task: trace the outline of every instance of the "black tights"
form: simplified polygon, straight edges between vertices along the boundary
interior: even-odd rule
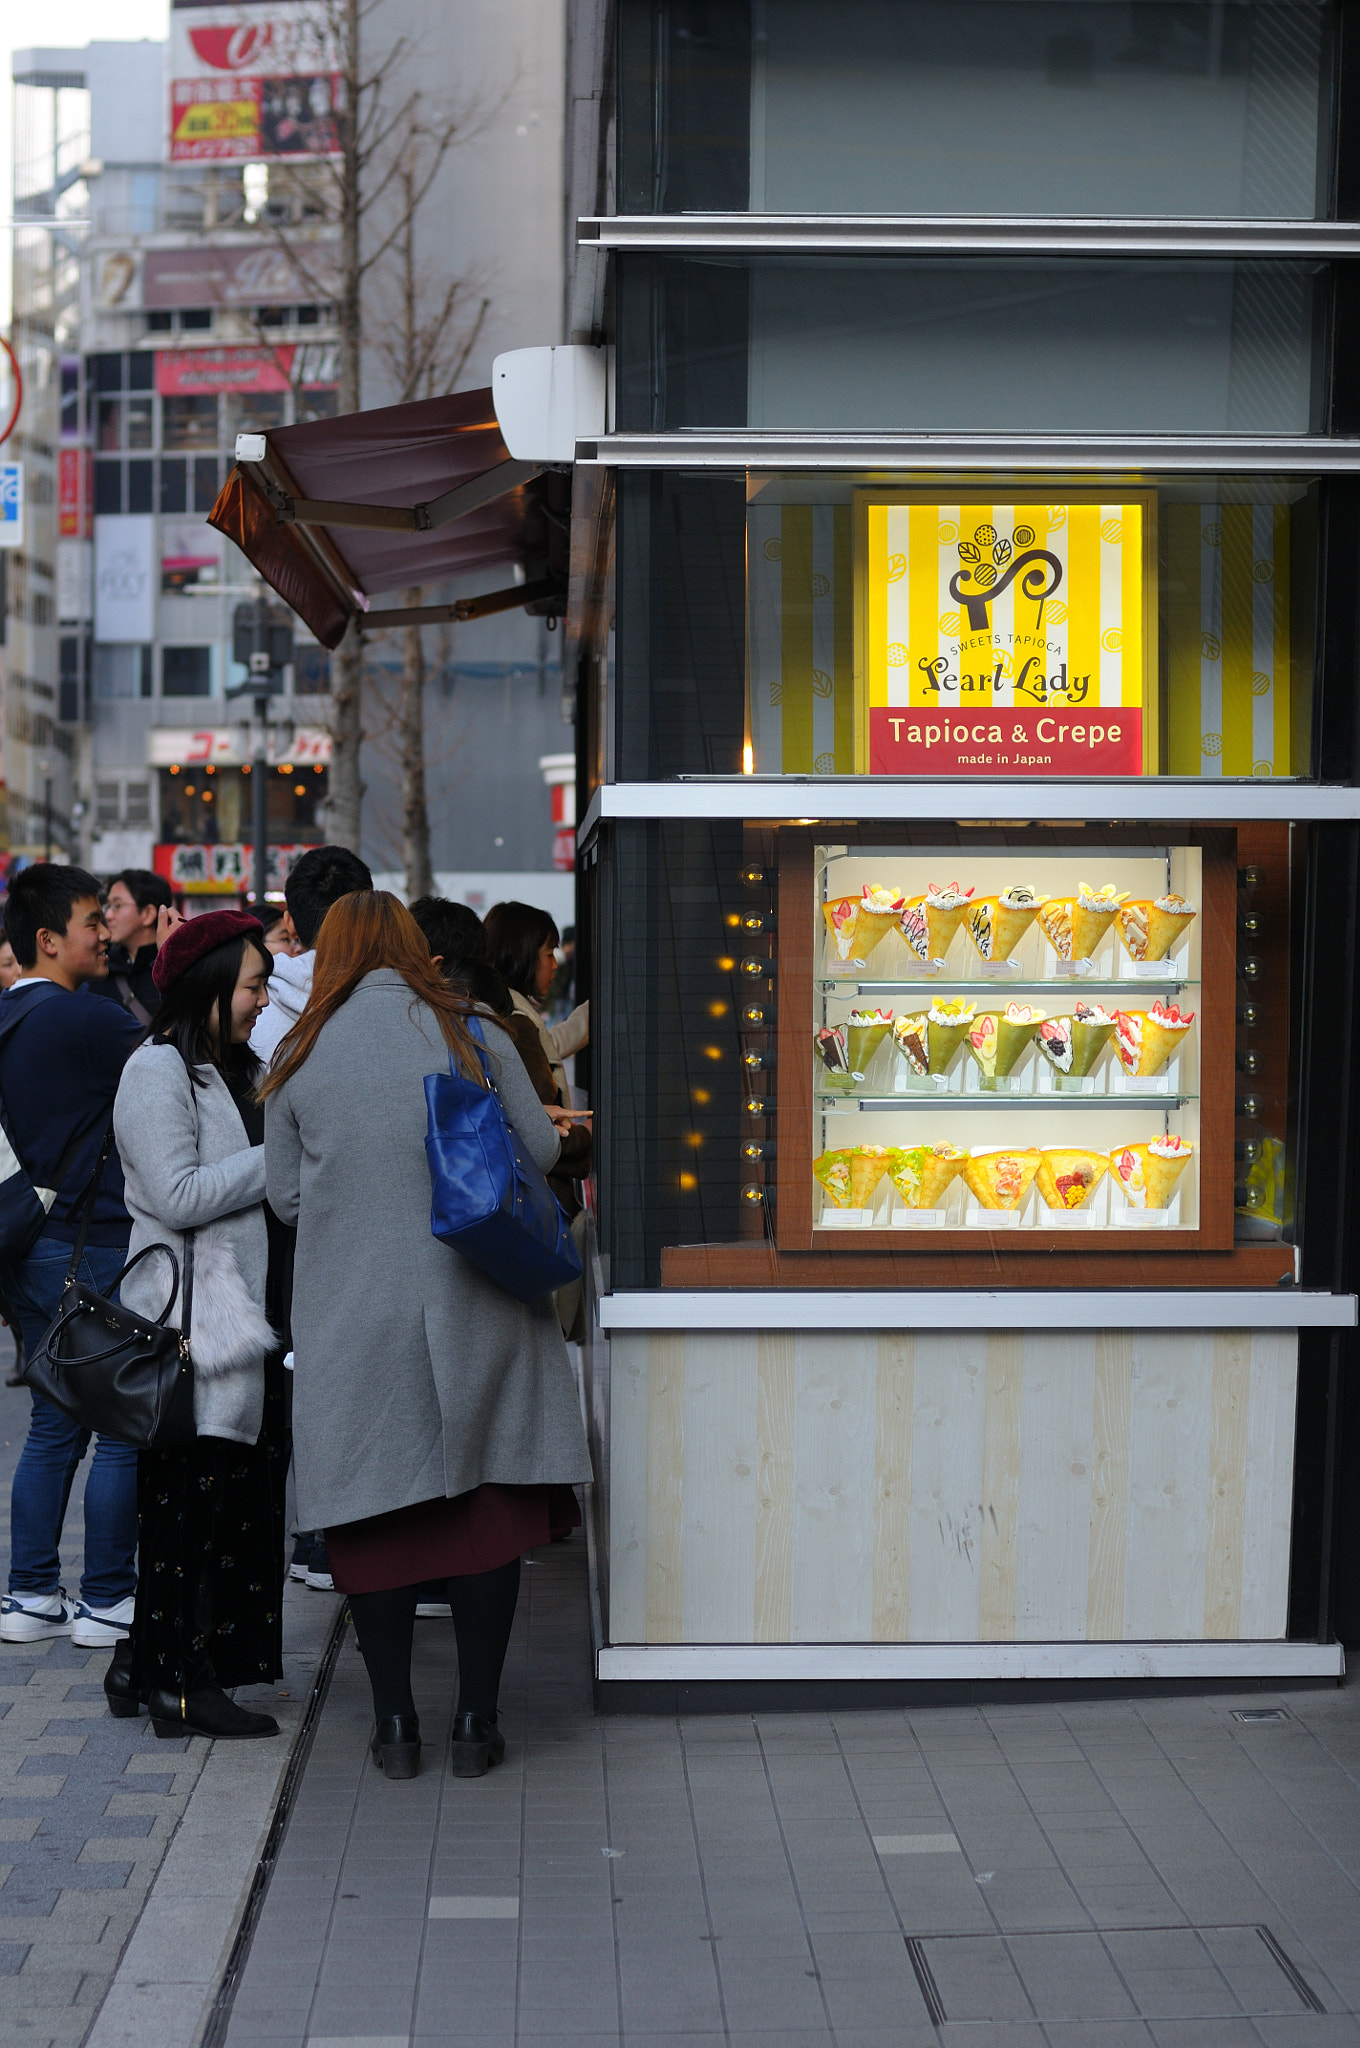
[[[521,1570],[519,1557],[492,1571],[451,1577],[442,1584],[452,1612],[458,1654],[459,1684],[458,1710],[491,1720],[496,1714],[500,1679],[516,1608]],[[372,1688],[376,1719],[415,1713],[410,1666],[417,1599],[431,1597],[432,1586],[409,1587],[349,1596],[349,1605]]]

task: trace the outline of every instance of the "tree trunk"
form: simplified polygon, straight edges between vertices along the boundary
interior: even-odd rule
[[[403,663],[401,709],[403,793],[403,846],[406,888],[408,903],[434,893],[424,760],[423,696],[426,672],[422,633],[418,625],[403,628]],[[405,603],[412,607],[421,603],[423,593],[418,586],[405,591]]]
[[[358,119],[360,96],[360,0],[341,0],[345,103],[341,116],[340,210],[340,272],[336,311],[339,330],[338,407],[343,415],[359,411],[362,334],[361,311],[359,150]],[[360,769],[362,733],[362,637],[351,623],[333,657],[331,704],[332,761],[330,771],[329,829],[332,842],[360,851],[362,784]]]

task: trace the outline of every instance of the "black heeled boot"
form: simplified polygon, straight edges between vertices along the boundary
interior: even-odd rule
[[[174,1694],[162,1688],[153,1691],[148,1704],[156,1737],[168,1739],[196,1733],[216,1739],[244,1739],[273,1736],[279,1733],[278,1723],[270,1716],[238,1706],[215,1681],[199,1684],[182,1694]]]
[[[459,1711],[454,1716],[452,1732],[450,1764],[452,1775],[463,1778],[479,1777],[492,1767],[503,1761],[505,1754],[505,1739],[498,1726],[496,1716],[482,1717],[470,1712]]]
[[[103,1685],[110,1713],[117,1718],[132,1718],[140,1715],[142,1703],[132,1683],[132,1645],[130,1637],[124,1637],[114,1647],[110,1663],[103,1680]]]
[[[370,1747],[373,1760],[388,1779],[399,1780],[413,1779],[418,1775],[421,1746],[418,1717],[413,1713],[387,1716],[377,1722]]]

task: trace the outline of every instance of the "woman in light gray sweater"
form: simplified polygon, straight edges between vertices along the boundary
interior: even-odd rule
[[[465,1022],[471,1005],[447,986],[411,913],[387,892],[361,891],[333,904],[319,932],[311,1002],[277,1054],[265,1084],[268,1199],[278,1216],[298,1226],[292,1309],[295,1467],[299,1524],[324,1528],[335,1586],[347,1594],[375,1696],[374,1756],[389,1776],[414,1777],[421,1746],[409,1671],[417,1585],[442,1579],[457,1633],[460,1690],[451,1752],[454,1775],[478,1776],[505,1754],[496,1697],[517,1596],[521,1553],[574,1526],[580,1515],[570,1488],[591,1473],[574,1383],[551,1296],[528,1307],[431,1234],[424,1078],[456,1064],[481,1085],[482,1070]],[[560,1150],[554,1115],[542,1107],[510,1040],[488,1014],[479,1018],[504,1111],[540,1169],[552,1168]]]
[[[157,1736],[245,1737],[277,1734],[276,1721],[238,1706],[223,1689],[280,1677],[284,1459],[280,1428],[262,1434],[266,1403],[266,1360],[277,1348],[265,1311],[268,1249],[264,1204],[263,1116],[253,1098],[261,1067],[245,1042],[265,1003],[271,962],[258,921],[236,912],[216,912],[180,925],[161,946],[152,973],[164,999],[151,1038],[127,1060],[115,1103],[114,1127],[133,1224],[130,1255],[156,1243],[170,1246],[184,1277],[168,1320],[181,1329],[187,1295],[197,1440],[189,1446],[138,1453],[139,1578],[131,1640],[105,1684],[113,1712],[132,1715],[148,1699]],[[158,1316],[172,1282],[168,1259],[147,1259],[124,1283],[121,1299],[139,1315]]]

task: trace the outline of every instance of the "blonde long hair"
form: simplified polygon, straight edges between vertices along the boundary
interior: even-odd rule
[[[300,1018],[280,1042],[279,1051],[258,1092],[262,1101],[299,1070],[310,1056],[326,1023],[349,999],[362,979],[376,970],[389,969],[399,973],[417,999],[434,1012],[451,1053],[465,1076],[485,1086],[484,1069],[464,1020],[472,1004],[452,990],[433,961],[421,928],[395,895],[385,891],[363,890],[339,898],[327,912],[318,935],[311,993]]]

